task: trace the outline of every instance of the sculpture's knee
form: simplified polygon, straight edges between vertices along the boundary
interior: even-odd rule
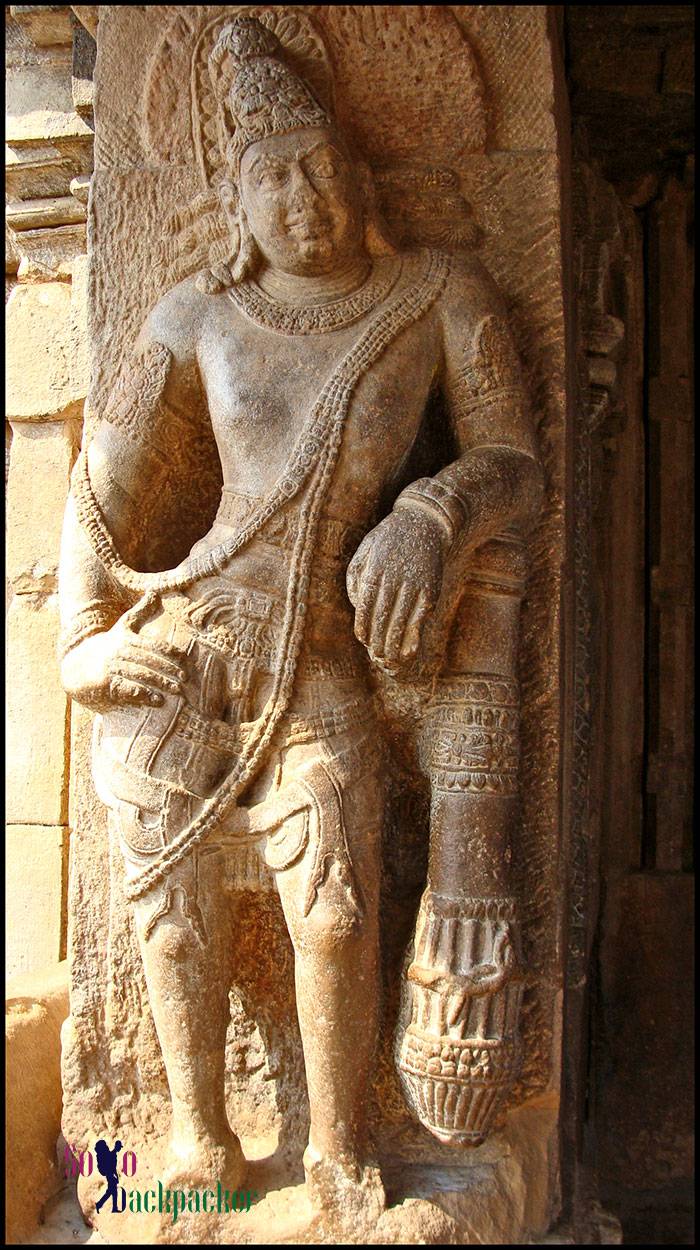
[[[355,896],[349,892],[343,896],[338,894],[317,900],[298,926],[295,945],[299,953],[307,956],[322,965],[330,961],[357,962],[366,957],[367,948],[374,936],[374,927],[363,908],[358,906]]]
[[[155,890],[155,898],[136,904],[135,918],[142,949],[154,959],[168,963],[186,963],[207,944],[207,936],[202,915],[198,905],[190,896],[186,888],[179,883],[172,887]]]
[[[167,963],[184,963],[192,956],[194,946],[192,934],[187,932],[183,926],[165,918],[160,918],[147,939],[154,954]]]

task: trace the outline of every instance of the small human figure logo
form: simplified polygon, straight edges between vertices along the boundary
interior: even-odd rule
[[[96,1212],[100,1210],[110,1196],[112,1200],[112,1213],[121,1213],[124,1209],[125,1201],[120,1207],[118,1201],[117,1157],[122,1148],[122,1142],[117,1140],[113,1150],[109,1149],[106,1141],[101,1139],[95,1143],[95,1155],[99,1172],[107,1182],[107,1189],[100,1199],[96,1204]]]
[[[161,1181],[157,1181],[157,1190],[130,1189],[128,1194],[118,1180],[118,1170],[126,1177],[134,1177],[137,1170],[137,1157],[133,1150],[125,1150],[119,1170],[118,1157],[123,1142],[117,1140],[112,1150],[103,1138],[95,1143],[94,1151],[79,1149],[67,1142],[64,1151],[66,1180],[92,1176],[96,1162],[98,1171],[106,1181],[106,1189],[95,1206],[98,1213],[111,1197],[113,1213],[121,1214],[128,1209],[132,1214],[146,1214],[163,1213],[172,1214],[173,1224],[186,1212],[211,1214],[215,1211],[220,1214],[241,1213],[249,1211],[254,1200],[258,1198],[257,1191],[241,1190],[228,1191],[222,1188],[221,1180],[216,1182],[216,1190],[190,1191],[164,1189]]]

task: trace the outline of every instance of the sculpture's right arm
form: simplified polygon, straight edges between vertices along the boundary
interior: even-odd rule
[[[118,553],[130,567],[142,567],[148,524],[147,500],[157,502],[159,482],[167,472],[168,433],[201,399],[194,350],[193,320],[176,288],[154,310],[143,328],[130,362],[113,391],[87,448],[87,468],[91,489]],[[76,699],[100,710],[112,702],[161,702],[160,691],[173,689],[180,673],[174,657],[153,657],[119,624],[135,598],[124,591],[99,558],[81,522],[75,475],[65,514],[59,572],[59,594],[61,621],[60,657],[63,686]]]

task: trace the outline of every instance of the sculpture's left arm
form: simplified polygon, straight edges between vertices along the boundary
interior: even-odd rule
[[[487,276],[465,261],[462,283],[449,288],[441,311],[443,343],[442,381],[460,457],[433,477],[412,483],[397,501],[393,515],[430,515],[443,532],[443,559],[460,559],[459,596],[432,693],[423,710],[420,757],[431,787],[430,844],[426,887],[415,933],[431,932],[435,940],[415,944],[415,956],[403,979],[403,1020],[458,1020],[455,1047],[473,1044],[464,1039],[489,1037],[483,1070],[456,1061],[450,1067],[458,1093],[453,1100],[452,1141],[481,1141],[517,1076],[520,1047],[516,1026],[522,993],[523,965],[516,894],[510,868],[518,826],[519,784],[519,688],[517,679],[521,605],[525,570],[523,542],[541,504],[541,475],[520,367],[502,302]],[[434,1105],[434,1073],[445,1052],[444,1026],[421,1030],[419,1058],[410,1027],[401,1036],[398,1068],[418,1107]]]
[[[473,549],[507,529],[526,536],[539,511],[542,493],[542,475],[536,449],[535,434],[519,361],[503,302],[495,285],[477,261],[452,262],[456,268],[441,305],[443,345],[442,385],[460,457],[434,476],[411,484],[398,498],[396,508],[420,508],[432,515],[444,530],[447,551]]]
[[[494,536],[514,530],[523,537],[538,513],[542,492],[542,475],[536,452],[535,437],[517,355],[501,297],[485,270],[476,260],[456,260],[436,316],[440,317],[441,379],[460,457],[434,476],[413,482],[399,495],[392,512],[363,540],[347,571],[348,594],[355,607],[355,632],[375,661],[391,668],[413,659],[417,652],[424,624],[439,598],[445,564],[458,550],[463,559]]]

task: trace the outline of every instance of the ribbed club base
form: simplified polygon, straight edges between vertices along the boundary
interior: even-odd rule
[[[421,900],[414,941],[409,949],[402,980],[401,1009],[394,1053],[404,1095],[413,1114],[439,1141],[456,1145],[479,1145],[485,1139],[518,1073],[521,1051],[517,1028],[523,988],[517,946],[514,899],[502,898],[450,900],[427,891]]]

